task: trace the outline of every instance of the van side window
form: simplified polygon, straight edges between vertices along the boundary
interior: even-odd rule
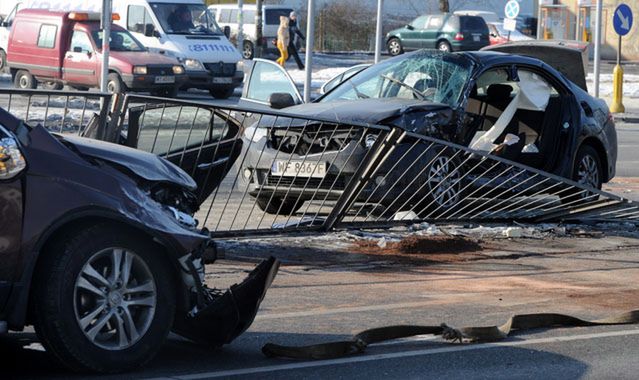
[[[144,33],[146,23],[147,24],[152,24],[151,18],[148,12],[144,6],[129,5],[127,12],[127,30],[138,33]]]
[[[229,9],[221,9],[220,13],[219,22],[222,23],[230,23],[231,21],[231,10]]]
[[[71,40],[71,46],[70,50],[75,52],[79,49],[83,53],[93,52],[93,47],[90,40],[89,36],[85,32],[79,31],[74,31]]]
[[[57,26],[53,25],[43,24],[40,29],[38,37],[38,41],[37,46],[44,48],[54,48],[57,30]]]

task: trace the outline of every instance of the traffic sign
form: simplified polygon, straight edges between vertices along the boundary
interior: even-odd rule
[[[629,33],[633,23],[633,16],[631,8],[625,4],[621,4],[614,10],[613,21],[614,29],[618,35],[623,36]]]
[[[504,11],[506,18],[515,19],[518,15],[520,10],[520,6],[518,1],[514,0],[511,0],[507,2],[505,6]]]
[[[511,32],[515,31],[516,29],[516,23],[517,23],[516,19],[509,18],[505,18],[503,22],[503,26],[504,30]]]

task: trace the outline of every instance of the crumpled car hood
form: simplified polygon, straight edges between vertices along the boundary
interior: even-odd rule
[[[388,119],[407,113],[419,111],[434,111],[442,109],[448,109],[448,106],[440,103],[432,103],[416,99],[388,98],[372,98],[366,99],[310,103],[293,106],[282,110],[288,113],[303,115],[310,118],[316,118],[334,120],[343,123],[354,122],[376,124]]]
[[[91,139],[66,135],[62,136],[58,135],[58,138],[73,145],[80,154],[104,160],[125,167],[130,170],[136,175],[146,180],[154,182],[168,182],[191,190],[195,190],[197,186],[194,180],[180,168],[168,161],[153,154],[123,146]]]

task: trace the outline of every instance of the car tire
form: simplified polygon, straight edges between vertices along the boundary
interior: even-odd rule
[[[48,247],[34,275],[34,290],[31,301],[36,331],[47,351],[53,354],[62,364],[75,371],[90,371],[108,373],[130,370],[142,366],[154,357],[166,338],[172,325],[176,307],[176,286],[174,269],[152,242],[126,230],[102,222],[61,239]]]
[[[388,51],[391,56],[396,56],[403,53],[404,51],[401,41],[398,38],[394,37],[390,39],[389,39],[387,43],[387,47]]]
[[[73,85],[69,85],[70,88],[79,91],[88,91],[89,89],[89,87]]]
[[[107,92],[112,93],[122,93],[126,92],[126,86],[123,82],[120,76],[116,73],[110,73],[108,74],[107,83]]]
[[[452,50],[452,48],[449,42],[448,42],[444,40],[438,42],[436,47],[438,48],[436,49],[442,52],[451,52]]]
[[[51,90],[56,91],[62,90],[64,86],[62,83],[58,82],[42,82],[42,87],[47,90]]]
[[[214,88],[209,90],[209,91],[211,95],[212,96],[217,99],[226,99],[232,96],[234,92],[235,88],[233,87],[227,87],[223,88]]]
[[[4,50],[0,49],[0,73],[4,72],[7,66],[6,61],[7,58],[6,53]]]
[[[34,76],[25,70],[20,70],[16,73],[14,82],[15,88],[22,89],[37,89],[37,81]]]
[[[265,196],[265,197],[256,198],[256,202],[259,208],[263,211],[270,214],[275,214],[288,216],[293,214],[299,210],[303,206],[304,201],[300,199],[287,199],[283,202],[282,198],[276,197]]]
[[[456,206],[462,201],[464,197],[462,179],[464,175],[459,159],[453,158],[453,152],[444,152],[434,159],[424,173],[425,177],[424,183],[424,195],[415,208],[417,214],[421,217],[427,217],[432,213],[433,216],[451,209]]]
[[[254,46],[252,42],[250,41],[246,41],[246,39],[243,43],[243,45],[242,54],[243,58],[249,60],[254,58]]]
[[[600,157],[596,150],[591,145],[582,145],[577,152],[573,165],[571,177],[573,181],[583,185],[592,187],[601,191],[603,180],[603,169]],[[560,198],[562,203],[579,203],[578,200],[591,201],[595,200],[594,197],[588,198],[594,194],[593,192],[586,192],[576,189],[570,189],[563,194]]]

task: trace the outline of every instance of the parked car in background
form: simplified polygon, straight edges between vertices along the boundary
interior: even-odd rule
[[[533,38],[520,32],[519,30],[509,31],[505,30],[502,22],[496,22],[494,23],[487,23],[489,30],[490,41],[490,45],[502,44],[511,41],[519,41],[532,40]]]
[[[263,5],[263,16],[262,44],[265,48],[265,53],[277,53],[277,47],[273,42],[277,37],[277,32],[280,22],[279,16],[288,16],[294,10],[290,7],[279,5]],[[247,4],[243,6],[243,24],[244,40],[242,50],[242,55],[244,59],[253,59],[257,44],[255,19],[257,10],[256,5]],[[237,41],[239,28],[238,19],[239,9],[237,4],[218,4],[208,6],[210,12],[221,27],[229,26],[231,31],[230,37],[231,41]]]
[[[79,89],[87,89],[91,87],[99,87],[102,61],[102,33],[100,29],[100,13],[50,11],[41,9],[24,9],[19,11],[14,19],[10,36],[7,60],[15,87],[23,89],[36,88],[39,81],[52,89],[60,89],[66,84]],[[185,81],[184,68],[176,59],[148,51],[129,32],[117,25],[111,25],[109,68],[107,87],[109,92],[148,91],[155,95],[176,96],[179,86]]]
[[[529,36],[535,38],[537,34],[537,25],[538,21],[537,17],[529,15],[520,15],[515,19],[517,20],[516,29],[522,33]]]
[[[251,147],[241,169],[247,179],[248,193],[257,198],[257,204],[266,212],[288,214],[297,210],[309,199],[313,199],[315,189],[306,188],[307,179],[327,178],[327,199],[337,199],[353,176],[357,166],[349,163],[362,161],[377,138],[375,134],[364,136],[349,132],[348,122],[384,125],[444,140],[511,160],[597,189],[614,177],[617,154],[617,138],[613,119],[605,102],[587,94],[583,49],[549,41],[541,43],[531,42],[523,45],[510,44],[498,45],[506,54],[489,51],[446,53],[424,50],[388,59],[360,71],[311,103],[304,104],[294,84],[282,68],[269,61],[256,60],[249,75],[240,104],[245,101],[254,106],[279,108],[292,115],[338,120],[346,126],[334,134],[329,127],[324,132],[329,138],[315,138],[320,133],[311,127],[303,130],[291,128],[291,119],[282,118],[281,124],[265,116],[245,130],[245,146]],[[372,187],[363,190],[356,201],[375,203],[393,202],[400,192],[410,199],[421,190],[426,203],[445,209],[453,207],[464,186],[481,186],[474,182],[457,182],[441,198],[423,189],[435,189],[441,178],[475,169],[481,158],[471,156],[466,166],[457,171],[456,165],[443,165],[437,169],[441,176],[423,176],[426,187],[414,184],[414,175],[406,176],[398,187],[391,181],[377,183],[381,190],[375,193]],[[419,158],[418,168],[428,168],[432,155],[402,157],[413,141],[410,137],[394,150],[388,161],[409,167]],[[498,149],[508,134],[518,137],[517,142],[502,151]],[[282,170],[271,164],[276,159],[293,164]],[[322,162],[302,161],[302,157],[321,157]],[[382,166],[375,174],[385,178],[387,167]],[[283,188],[273,185],[281,182],[294,184]],[[345,160],[343,152],[353,160]]]
[[[454,12],[455,15],[462,15],[477,16],[482,17],[485,21],[486,23],[490,23],[499,22],[500,20],[498,15],[494,12],[488,11],[466,10],[459,10]]]
[[[479,16],[448,14],[425,15],[420,16],[404,27],[390,31],[386,36],[386,44],[389,52],[393,57],[407,51],[428,48],[437,49],[444,52],[468,50],[478,50],[485,46],[489,45],[489,34],[487,25],[483,18]]]

